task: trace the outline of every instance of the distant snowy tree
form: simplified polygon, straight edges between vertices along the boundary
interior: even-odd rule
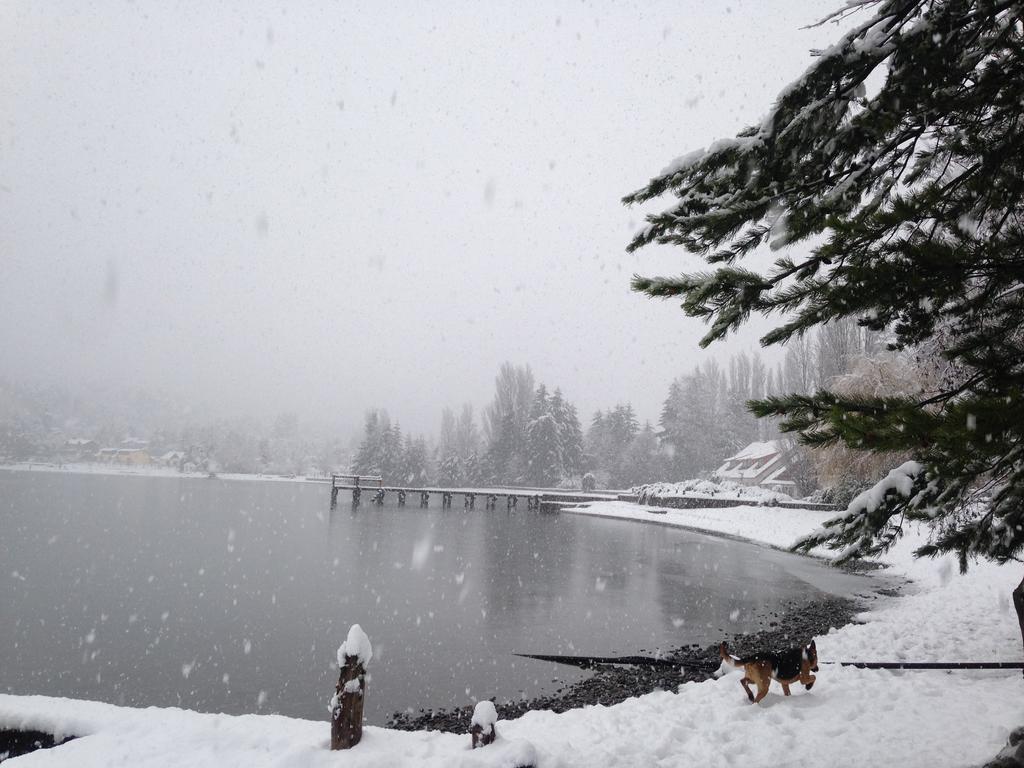
[[[629,488],[636,485],[660,481],[665,477],[662,450],[651,423],[646,423],[629,444],[609,480],[614,488]]]
[[[692,479],[710,471],[719,465],[723,459],[734,452],[739,430],[729,425],[728,406],[728,380],[715,360],[709,360],[688,374],[675,380],[670,387],[669,396],[663,406],[661,424],[663,442],[671,448],[670,473],[678,479]],[[738,398],[733,404],[736,409],[743,407]]]
[[[383,470],[384,454],[384,437],[385,431],[390,429],[390,421],[386,411],[373,409],[366,413],[364,421],[364,437],[358,448],[353,467],[353,471],[359,474],[374,475],[381,475]]]
[[[586,449],[593,457],[596,469],[612,474],[619,465],[626,450],[639,430],[639,426],[631,404],[619,404],[605,412],[596,412],[586,436]]]
[[[411,487],[422,486],[428,482],[429,471],[428,464],[428,450],[425,440],[421,437],[414,439],[408,434],[403,447],[401,470],[399,482]]]
[[[607,451],[605,444],[607,439],[607,431],[605,427],[605,413],[599,409],[593,415],[589,426],[584,435],[584,463],[588,472],[595,470],[603,466],[604,457]]]
[[[467,486],[475,486],[483,483],[486,479],[485,469],[479,456],[474,450],[466,457],[461,466],[463,481]]]
[[[454,487],[459,485],[461,480],[461,467],[458,457],[454,454],[450,454],[441,458],[438,465],[438,484],[444,487]]]
[[[559,449],[561,460],[561,472],[563,476],[570,477],[578,475],[582,472],[583,458],[583,435],[576,407],[565,400],[560,389],[556,388],[551,397],[551,412],[559,429]]]
[[[761,341],[766,345],[782,343],[809,330],[851,319],[870,330],[888,332],[893,349],[914,349],[945,333],[941,357],[965,374],[918,396],[847,396],[830,391],[766,398],[754,408],[759,415],[782,416],[781,428],[816,446],[842,442],[855,451],[909,452],[917,459],[901,466],[800,546],[805,549],[824,544],[842,549],[844,559],[886,550],[902,533],[905,519],[932,526],[933,538],[916,552],[920,557],[955,552],[964,570],[972,557],[1020,561],[1024,537],[1024,256],[1024,5],[988,0],[857,0],[830,18],[859,17],[858,23],[783,92],[761,123],[677,161],[624,201],[639,204],[671,193],[676,199],[667,210],[647,216],[647,225],[629,245],[630,251],[653,242],[676,244],[704,257],[714,271],[673,277],[635,277],[633,287],[653,297],[682,298],[684,311],[709,322],[705,346],[738,328],[754,313],[783,318]],[[777,248],[803,243],[763,271],[739,263],[762,243]],[[1013,594],[1024,639],[1024,580]]]
[[[581,462],[581,468],[593,473],[602,484],[621,485],[623,463],[630,448],[640,429],[635,413],[631,404],[619,404],[605,412],[600,411],[596,412],[584,437],[584,452]]]
[[[487,470],[487,481],[500,484],[513,481],[519,470],[516,453],[516,426],[515,415],[511,412],[507,411],[498,415],[492,415],[489,420],[490,426],[490,438],[485,458]]]
[[[548,396],[546,386],[542,382],[536,390],[530,411],[530,419],[528,423],[525,455],[526,463],[526,483],[535,486],[551,486],[557,482],[561,474],[561,444],[560,427],[553,413],[552,399]]]
[[[639,424],[631,403],[617,405],[607,413],[605,423],[608,434],[609,452],[608,460],[609,466],[617,462],[639,430]]]
[[[817,380],[823,386],[829,386],[834,379],[850,369],[853,359],[861,353],[861,338],[858,327],[853,318],[845,317],[823,324],[818,330],[816,342],[817,364]]]
[[[476,482],[469,478],[468,474],[470,462],[470,458],[478,455],[480,448],[480,435],[474,417],[472,404],[465,403],[456,422],[454,439],[455,453],[458,457],[463,470],[464,482]]]
[[[550,487],[556,484],[561,474],[561,463],[558,426],[552,414],[548,411],[540,415],[534,420],[530,422],[528,434],[528,469],[527,482],[531,485],[541,487]]]
[[[815,388],[817,384],[817,374],[818,368],[815,363],[814,354],[814,344],[810,334],[804,334],[790,338],[786,344],[786,351],[782,371],[782,391],[793,393],[810,394]]]
[[[458,449],[457,426],[455,415],[450,408],[443,408],[441,429],[437,452],[438,474],[438,483],[443,486],[450,487],[460,484],[461,480],[461,473]]]
[[[534,392],[534,378],[530,366],[516,366],[506,361],[501,367],[495,381],[495,395],[493,401],[484,411],[484,427],[487,440],[487,452],[494,482],[513,483],[521,479],[525,466],[526,433]]]
[[[402,433],[399,425],[397,421],[392,425],[384,425],[382,433],[381,468],[381,474],[385,482],[394,483],[399,481],[402,473],[403,449]]]

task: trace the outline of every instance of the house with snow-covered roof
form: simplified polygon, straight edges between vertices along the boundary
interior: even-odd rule
[[[160,456],[158,460],[160,464],[172,467],[178,467],[183,464],[185,457],[185,452],[177,450],[173,450],[167,452]]]
[[[794,491],[797,483],[793,480],[789,459],[792,452],[779,440],[752,443],[724,461],[711,475],[718,482],[729,481],[745,486],[760,487],[775,491],[789,492]]]
[[[150,464],[152,460],[147,450],[136,448],[125,448],[103,448],[97,453],[97,458],[100,462],[137,465]]]

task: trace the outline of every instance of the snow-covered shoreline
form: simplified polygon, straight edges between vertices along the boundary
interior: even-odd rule
[[[192,479],[205,479],[211,477],[210,472],[183,472],[171,467],[165,467],[157,465],[128,465],[76,462],[57,465],[51,462],[22,462],[13,464],[0,464],[0,472],[37,472],[137,477]],[[218,479],[281,482],[330,482],[330,476],[288,476],[273,474],[228,473],[216,473],[212,476]]]
[[[750,706],[735,676],[681,686],[679,693],[656,692],[609,707],[594,706],[563,713],[533,711],[514,721],[498,721],[499,743],[471,752],[467,735],[366,728],[363,743],[346,754],[328,752],[329,723],[273,716],[205,714],[174,709],[129,709],[106,704],[45,697],[0,695],[0,728],[29,728],[81,737],[55,749],[37,751],[11,763],[38,766],[161,766],[165,765],[216,766],[511,766],[532,760],[540,768],[571,766],[727,766],[834,765],[964,766],[983,762],[998,753],[1011,729],[1024,723],[1024,681],[1019,672],[888,672],[829,666],[834,660],[913,660],[918,661],[1019,660],[1022,650],[1009,594],[1021,575],[1016,568],[976,562],[965,576],[958,573],[952,558],[919,562],[910,555],[925,534],[914,529],[882,560],[913,583],[902,597],[880,599],[854,623],[817,639],[821,668],[815,690],[784,698],[776,685],[762,704]],[[648,507],[622,502],[598,502],[575,512],[677,525],[784,547],[828,518],[828,512],[757,507],[649,511]]]

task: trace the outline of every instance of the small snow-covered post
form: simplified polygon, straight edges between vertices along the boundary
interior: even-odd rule
[[[489,745],[494,742],[497,736],[496,725],[498,717],[493,701],[485,700],[478,702],[475,706],[471,724],[472,749]]]
[[[337,654],[340,671],[335,693],[330,702],[331,718],[331,750],[349,749],[357,745],[361,740],[366,686],[365,676],[367,667],[372,659],[372,647],[368,637],[357,623],[350,628],[346,639],[338,649]]]

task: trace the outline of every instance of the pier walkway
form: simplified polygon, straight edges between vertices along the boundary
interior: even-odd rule
[[[507,509],[515,509],[523,502],[527,509],[554,509],[562,505],[596,501],[618,500],[622,494],[616,491],[598,492],[534,488],[502,487],[465,487],[461,488],[385,485],[379,476],[333,474],[331,478],[331,509],[337,506],[339,493],[343,491],[352,493],[352,503],[357,506],[361,503],[364,493],[376,504],[383,505],[389,493],[396,497],[399,506],[404,506],[410,498],[417,500],[420,507],[428,507],[432,496],[440,497],[442,508],[452,508],[454,497],[461,497],[465,509],[475,509],[478,498],[484,503],[485,509],[495,509],[500,505]]]

